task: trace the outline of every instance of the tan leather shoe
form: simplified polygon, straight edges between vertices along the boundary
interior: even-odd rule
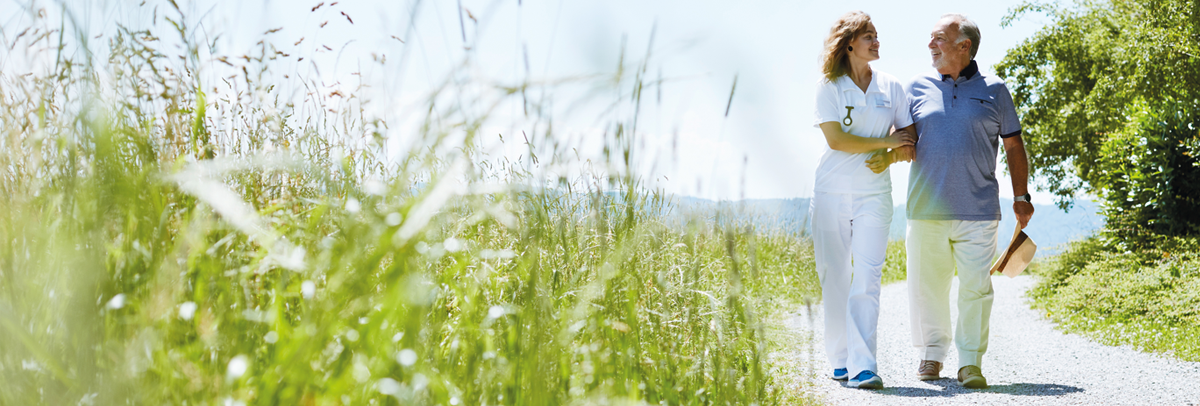
[[[918,370],[919,380],[924,381],[936,380],[941,379],[940,373],[943,367],[941,362],[929,360],[922,360]]]
[[[969,365],[961,368],[958,372],[958,381],[962,387],[974,389],[981,389],[988,387],[986,379],[982,374],[980,368],[977,366]]]

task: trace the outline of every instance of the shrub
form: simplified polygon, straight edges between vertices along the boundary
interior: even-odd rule
[[[1180,236],[1200,234],[1200,148],[1200,118],[1193,115],[1196,109],[1185,104],[1169,101],[1155,104],[1158,108],[1151,108],[1139,102],[1136,117],[1121,131],[1103,145],[1103,155],[1115,158],[1096,163],[1100,174],[1096,187],[1104,192],[1104,212],[1107,222],[1104,233],[1109,243],[1119,247],[1144,247],[1155,242],[1154,236]]]

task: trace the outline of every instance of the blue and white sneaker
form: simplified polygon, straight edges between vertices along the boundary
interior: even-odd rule
[[[883,379],[871,371],[863,371],[848,381],[848,386],[855,387],[862,389],[883,389]]]
[[[848,379],[848,370],[845,368],[840,368],[838,369],[834,369],[832,378],[833,380],[844,381]]]

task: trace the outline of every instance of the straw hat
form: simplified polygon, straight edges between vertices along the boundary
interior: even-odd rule
[[[1028,265],[1032,260],[1035,254],[1037,246],[1033,240],[1026,234],[1022,231],[1018,225],[1016,229],[1012,240],[1001,257],[994,263],[990,271],[990,275],[999,272],[1011,278],[1020,274]]]

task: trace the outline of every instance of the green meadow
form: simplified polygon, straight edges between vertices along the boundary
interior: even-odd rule
[[[290,404],[307,405],[792,404],[812,402],[802,392],[804,367],[771,355],[811,344],[782,327],[781,317],[820,296],[809,241],[801,234],[761,228],[734,210],[684,212],[661,192],[645,189],[629,167],[645,64],[597,80],[612,87],[614,109],[631,113],[606,116],[611,133],[605,141],[615,171],[547,182],[524,165],[481,153],[479,138],[491,111],[455,107],[470,86],[499,101],[520,99],[525,88],[450,83],[429,96],[415,146],[399,157],[387,156],[388,123],[369,117],[363,102],[332,104],[313,92],[297,101],[271,96],[297,90],[282,88],[267,46],[222,82],[237,92],[207,92],[205,67],[234,59],[202,58],[205,44],[193,42],[178,10],[164,14],[176,26],[180,53],[172,54],[157,33],[121,29],[108,39],[108,60],[72,59],[61,51],[79,42],[43,19],[30,26],[30,56],[54,62],[28,75],[0,74],[0,200],[0,400],[0,404]],[[554,139],[548,117],[531,124],[526,143]],[[539,160],[532,145],[524,159]]]

